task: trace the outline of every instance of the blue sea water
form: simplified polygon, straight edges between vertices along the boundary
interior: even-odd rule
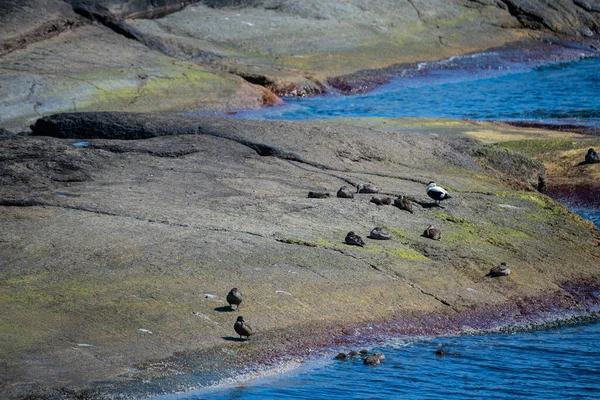
[[[371,349],[385,353],[386,359],[378,366],[365,366],[359,357],[346,361],[333,360],[333,353],[324,360],[316,360],[288,373],[233,387],[209,389],[177,396],[170,396],[164,399],[210,400],[241,399],[431,399],[600,399],[600,358],[596,347],[600,331],[600,321],[556,329],[512,334],[488,334],[469,336],[430,337],[398,340],[388,345]],[[447,355],[439,356],[434,352],[441,347]]]
[[[600,331],[600,321],[555,329],[520,333],[398,339],[374,350],[383,352],[387,358],[380,366],[366,367],[359,358],[348,361],[335,361],[332,353],[319,360],[312,360],[291,372],[223,388],[212,388],[165,398],[190,400],[203,399],[267,399],[282,398],[305,399],[510,399],[519,398],[560,399],[600,399],[600,358],[596,347]],[[532,120],[547,123],[572,123],[600,128],[600,58],[541,66],[501,63],[492,68],[473,68],[478,62],[476,55],[467,60],[458,58],[435,64],[424,64],[374,91],[354,96],[329,95],[302,99],[287,99],[285,105],[254,112],[242,112],[237,117],[265,119],[308,119],[350,117],[440,117],[482,120]],[[572,209],[577,213],[600,226],[600,210]],[[447,355],[439,356],[434,353],[440,345]],[[480,57],[494,57],[489,54]]]
[[[348,96],[342,95],[330,95],[285,99],[285,105],[268,108],[259,111],[238,113],[240,118],[303,120],[308,119],[351,117],[425,117],[484,120],[518,120],[578,124],[600,128],[600,57],[536,66],[520,63],[490,63],[488,54],[485,62],[472,61],[476,55],[466,59],[458,57],[444,62],[424,64],[414,71],[408,71],[404,77],[399,77],[373,91],[364,94]]]

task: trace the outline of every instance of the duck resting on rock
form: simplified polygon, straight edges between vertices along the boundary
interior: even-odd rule
[[[437,228],[434,228],[433,225],[429,225],[429,226],[424,232],[422,236],[435,240],[440,240],[441,238],[441,230]]]
[[[350,233],[349,231],[345,238],[345,242],[350,245],[354,245],[362,247],[366,245],[362,238],[358,235],[351,231]]]
[[[354,198],[354,194],[348,186],[342,186],[337,192],[337,197],[340,198]]]
[[[488,277],[494,277],[507,276],[510,274],[510,270],[506,263],[505,262],[501,262],[500,264],[491,268],[489,273],[485,276]]]
[[[413,209],[413,205],[411,201],[406,197],[402,195],[401,195],[394,199],[394,206],[398,207],[400,209],[405,210],[411,213],[414,213]]]
[[[358,184],[357,187],[357,193],[371,193],[371,194],[380,192],[379,191],[379,187],[378,189],[375,185],[368,183],[364,183],[366,184]]]
[[[383,228],[379,227],[375,227],[370,233],[369,237],[372,239],[381,240],[387,240],[391,239],[391,235],[388,231]]]

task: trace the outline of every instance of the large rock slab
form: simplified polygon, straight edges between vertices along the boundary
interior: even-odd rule
[[[25,47],[30,44],[55,36],[62,32],[90,22],[75,13],[70,5],[61,0],[8,0],[0,2],[0,57],[13,51]]]
[[[131,393],[131,398],[198,383],[154,379],[272,358],[286,351],[300,356],[311,349],[369,335],[364,325],[380,327],[391,334],[430,334],[535,321],[540,312],[576,311],[597,304],[597,298],[585,295],[600,284],[598,230],[543,194],[507,179],[511,171],[486,162],[485,155],[472,156],[473,140],[467,140],[460,146],[447,139],[380,129],[350,120],[306,122],[254,121],[174,115],[92,113],[52,116],[35,125],[34,133],[58,136],[3,136],[0,141],[0,252],[3,256],[0,277],[0,307],[3,323],[0,338],[2,396],[17,397],[46,388],[49,397]],[[342,185],[371,182],[388,195],[405,194],[416,201],[414,214],[369,202],[371,195],[356,194],[354,199],[308,199],[309,190],[334,192]],[[378,242],[368,239],[365,248],[347,246],[343,237],[351,230],[365,236],[376,225],[387,227],[394,234],[390,241]],[[234,342],[233,321],[241,314],[261,330],[249,344]],[[450,190],[454,197],[439,209],[424,192],[430,179]],[[239,287],[245,297],[238,313],[229,312],[224,297],[232,287]],[[494,131],[494,125],[456,124],[449,127],[455,134]],[[501,260],[511,267],[510,277],[490,279],[483,276]],[[420,236],[429,223],[443,229],[441,242]],[[106,130],[103,138],[86,128],[96,125]]]
[[[121,36],[102,26],[87,25],[6,55],[0,59],[0,127],[15,131],[22,130],[39,116],[60,111],[112,110],[135,111],[200,110],[211,111],[251,107],[257,108],[277,99],[264,88],[250,84],[236,76],[204,68],[192,63],[172,59],[137,42]]]

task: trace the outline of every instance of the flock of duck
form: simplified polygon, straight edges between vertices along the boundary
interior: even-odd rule
[[[341,360],[346,360],[352,357],[362,356],[364,364],[371,365],[378,365],[386,357],[381,353],[373,353],[369,355],[367,350],[360,350],[360,352],[350,351],[349,354],[339,353],[335,358]],[[432,181],[427,185],[426,194],[438,204],[442,201],[453,198],[446,190]],[[234,325],[235,332],[240,336],[241,341],[245,336],[247,340],[257,332],[247,324],[242,316],[238,316]],[[226,300],[233,311],[233,305],[237,306],[234,310],[239,311],[239,306],[242,302],[243,298],[241,293],[237,288],[233,288],[226,296]],[[413,205],[411,200],[404,196],[400,195],[392,202],[396,207],[413,213]],[[510,270],[506,263],[502,263],[492,268],[486,277],[493,277],[506,276],[510,274]],[[379,240],[391,240],[391,234],[382,227],[376,227],[369,233],[369,238]],[[350,245],[365,246],[364,240],[352,230],[345,236],[345,242]],[[441,240],[441,230],[430,225],[424,232],[422,236],[435,240]],[[374,194],[380,192],[377,187],[368,183],[357,185],[356,193],[367,193]],[[338,198],[354,198],[354,193],[348,186],[342,186],[337,193]],[[378,205],[391,205],[392,201],[390,197],[379,198],[373,197],[370,201]],[[311,191],[308,195],[309,198],[326,198],[330,197],[329,193]]]
[[[441,201],[449,199],[452,197],[444,188],[437,186],[435,182],[431,181],[428,185],[426,191],[427,195],[434,200],[438,206]],[[393,200],[394,206],[414,214],[413,202],[406,196],[401,195]],[[391,234],[382,227],[375,227],[370,233],[368,237],[377,240],[387,240],[391,239]],[[365,241],[359,235],[352,231],[349,231],[345,238],[345,242],[350,245],[360,246],[362,247],[366,245]],[[430,225],[424,232],[422,236],[435,240],[441,240],[441,230]],[[369,183],[357,185],[356,193],[365,193],[374,194],[380,192],[377,187]],[[347,186],[343,186],[337,192],[337,197],[342,198],[354,198],[354,192]],[[378,198],[373,196],[370,201],[377,205],[388,205],[392,204],[392,199],[389,197]],[[309,192],[308,198],[325,198],[330,197],[329,193],[317,192]]]

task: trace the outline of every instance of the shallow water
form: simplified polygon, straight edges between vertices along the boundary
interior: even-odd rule
[[[572,211],[578,214],[582,217],[590,220],[595,223],[595,224],[599,229],[600,227],[600,210],[592,210],[581,208],[571,208],[571,212]]]
[[[600,58],[589,58],[578,61],[558,63],[542,66],[504,60],[495,62],[493,52],[465,57],[457,57],[437,63],[423,63],[415,71],[410,71],[375,90],[365,94],[348,96],[338,95],[329,95],[306,98],[285,99],[285,105],[263,109],[259,111],[238,113],[238,117],[244,118],[301,120],[305,119],[363,117],[423,117],[486,120],[524,120],[528,121],[579,124],[600,128]]]
[[[208,389],[184,395],[166,397],[163,399],[262,399],[266,398],[327,399],[397,398],[410,399],[504,399],[521,398],[564,399],[600,399],[600,359],[597,355],[596,343],[600,333],[600,321],[557,329],[514,334],[486,334],[482,335],[401,339],[390,345],[371,349],[383,352],[387,357],[380,366],[366,367],[360,358],[344,361],[335,361],[332,353],[324,360],[313,361],[290,373],[256,381],[249,385],[216,389]],[[440,345],[447,355],[439,356],[434,353]]]

